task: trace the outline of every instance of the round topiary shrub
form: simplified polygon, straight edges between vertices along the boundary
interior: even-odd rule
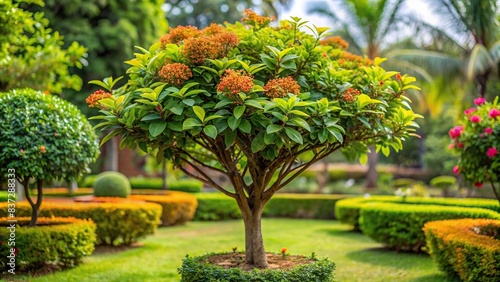
[[[43,217],[38,219],[39,226],[32,228],[27,227],[30,217],[18,217],[15,228],[11,228],[10,217],[0,217],[0,254],[2,258],[0,261],[0,268],[7,270],[15,268],[15,271],[25,271],[36,270],[42,268],[48,264],[55,265],[62,268],[74,267],[80,263],[83,257],[92,254],[96,240],[96,226],[92,220],[77,219],[70,217]],[[15,245],[11,245],[6,242],[15,242]],[[14,255],[12,255],[12,247],[14,250]],[[15,241],[9,240],[14,237]],[[15,233],[15,237],[11,235]]]
[[[112,171],[104,172],[99,174],[95,181],[93,186],[94,190],[94,196],[99,197],[119,197],[126,198],[130,195],[131,191],[131,186],[129,181],[127,177],[121,173]]]
[[[281,267],[277,269],[264,269],[250,268],[247,270],[240,265],[244,262],[244,253],[230,253],[212,254],[214,253],[196,257],[185,256],[181,267],[177,270],[181,276],[181,282],[219,281],[234,282],[256,281],[277,282],[285,281],[290,282],[299,282],[310,281],[325,282],[334,281],[334,277],[335,263],[326,259],[309,258],[304,256],[292,256],[268,253],[266,256],[269,261],[279,265],[280,261],[287,260],[300,263],[290,268]]]

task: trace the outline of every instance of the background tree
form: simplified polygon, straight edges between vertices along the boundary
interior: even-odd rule
[[[8,169],[15,169],[14,175],[23,186],[26,197],[32,208],[32,216],[29,226],[36,225],[39,209],[42,202],[42,188],[44,182],[60,179],[62,180],[71,181],[90,171],[88,165],[95,161],[99,153],[97,138],[92,127],[76,106],[53,95],[49,95],[29,89],[18,89],[7,92],[0,93],[0,145],[2,149],[0,153],[0,173],[6,176],[12,172]],[[36,203],[31,198],[28,187],[31,180],[35,180],[38,194]]]
[[[349,48],[355,53],[366,56],[371,59],[378,57],[383,56],[383,48],[400,37],[398,34],[405,22],[403,12],[403,6],[404,0],[384,0],[370,1],[348,0],[334,0],[330,1],[315,2],[307,11],[311,13],[327,17],[330,19],[339,33],[349,44]],[[378,162],[378,157],[377,152],[374,147],[371,147],[368,159],[368,168],[366,178],[366,188],[375,188],[377,185],[377,175],[376,166]],[[332,6],[327,4],[332,2]]]
[[[270,19],[247,10],[243,22],[225,26],[212,25],[202,30],[192,27],[174,27],[161,40],[128,62],[132,67],[126,72],[130,75],[127,85],[113,91],[113,79],[97,83],[114,95],[104,99],[93,99],[103,110],[98,127],[112,131],[103,141],[117,135],[122,136],[123,146],[138,147],[145,151],[149,148],[158,149],[157,159],[160,163],[166,157],[185,173],[215,188],[236,201],[241,211],[245,227],[245,255],[247,263],[262,268],[267,267],[261,227],[261,218],[264,207],[271,197],[314,163],[340,149],[351,157],[366,158],[367,145],[373,144],[388,155],[391,146],[397,151],[402,148],[401,140],[411,135],[417,116],[408,106],[402,92],[415,86],[409,84],[415,79],[392,72],[387,72],[376,65],[362,66],[357,57],[340,58],[341,52],[329,45],[319,45],[326,29],[308,28],[314,35],[302,31],[304,23],[297,18],[282,23],[279,28],[269,28]],[[225,188],[208,174],[207,170],[225,175],[231,182],[233,188]],[[299,156],[309,152],[311,157],[300,161]]]
[[[34,3],[33,5],[43,5],[43,1],[27,1],[21,0],[15,1],[7,0],[0,3],[0,92],[15,88],[30,87],[35,89],[52,93],[60,94],[64,88],[80,89],[82,82],[78,75],[70,75],[70,68],[75,66],[81,68],[86,61],[83,59],[86,49],[73,41],[67,39],[64,48],[63,36],[49,28],[49,22],[42,13],[31,13],[18,6],[28,3]]]

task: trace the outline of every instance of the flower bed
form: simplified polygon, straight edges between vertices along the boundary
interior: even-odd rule
[[[500,220],[474,219],[460,219],[458,220],[447,220],[430,222],[425,225],[424,230],[427,244],[431,256],[438,265],[441,270],[454,277],[459,277],[461,281],[500,281]]]
[[[50,218],[39,218],[37,227],[25,227],[31,219],[27,217],[23,217],[17,218],[15,233],[15,247],[7,244],[8,238],[11,238],[11,231],[8,227],[12,223],[6,222],[13,218],[2,217],[0,220],[0,257],[1,255],[0,266],[5,270],[13,268],[8,264],[13,262],[17,271],[26,271],[35,270],[50,264],[63,268],[73,267],[81,263],[83,257],[90,255],[94,250],[95,236],[96,225],[90,220],[54,217]],[[10,252],[13,247],[15,248],[15,260],[13,261],[9,258]]]

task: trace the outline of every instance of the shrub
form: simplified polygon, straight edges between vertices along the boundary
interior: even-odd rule
[[[126,176],[118,172],[111,171],[101,173],[97,176],[93,185],[94,192],[94,196],[99,197],[119,197],[126,198],[130,195],[131,189],[130,182]]]
[[[414,179],[406,178],[400,178],[393,180],[392,184],[394,188],[406,188],[412,186],[415,182],[415,180]]]
[[[162,207],[161,222],[161,226],[167,226],[185,223],[185,222],[193,220],[195,214],[197,205],[198,203],[196,197],[187,193],[181,192],[174,192],[170,191],[165,195],[132,195],[130,199],[139,200],[160,204]]]
[[[303,218],[328,219],[335,219],[335,205],[337,201],[346,197],[339,195],[302,194],[278,194],[272,198],[266,206],[263,215],[269,217],[280,217]]]
[[[459,277],[461,281],[500,281],[500,221],[496,220],[480,219],[459,219],[457,220],[451,220],[437,221],[426,223],[424,227],[425,236],[430,255],[434,261],[438,264],[439,268],[450,276]]]
[[[483,218],[500,219],[500,214],[491,210],[476,208],[470,208],[429,205],[406,205],[391,203],[370,203],[361,208],[359,222],[362,232],[376,241],[382,243],[390,248],[398,250],[420,252],[425,245],[425,236],[422,230],[424,224],[430,221],[449,219],[466,218]]]
[[[192,192],[193,193],[201,192],[203,187],[203,183],[201,181],[193,179],[181,179],[174,182],[168,184],[168,189],[174,191]]]
[[[338,201],[335,206],[335,213],[336,217],[340,222],[351,225],[353,226],[355,230],[359,230],[359,210],[366,204],[372,202],[376,202],[401,203],[415,205],[421,204],[426,205],[454,206],[476,208],[482,208],[492,210],[500,213],[500,205],[498,205],[497,201],[489,199],[477,199],[469,198],[465,199],[449,198],[436,198],[414,197],[404,197],[406,198],[391,196],[371,196],[367,198],[363,198],[359,197],[343,199]]]
[[[287,281],[288,282],[295,282],[312,281],[325,282],[334,281],[334,276],[335,264],[327,259],[310,259],[310,263],[297,266],[287,270],[283,269],[267,269],[263,270],[255,269],[251,271],[245,271],[240,268],[232,268],[226,269],[209,263],[208,258],[214,254],[208,254],[197,257],[192,257],[186,256],[183,261],[182,266],[177,270],[181,276],[181,282],[219,281],[234,282],[256,281],[277,282]]]
[[[87,175],[85,176],[77,182],[78,186],[81,187],[87,188],[89,187],[93,187],[94,182],[98,175],[92,174],[91,175]]]
[[[439,188],[448,188],[456,184],[457,182],[456,178],[452,176],[438,176],[431,179],[430,184],[432,186]]]
[[[181,179],[167,183],[168,187],[167,190],[172,191],[178,191],[196,193],[201,191],[203,187],[203,183],[197,180],[193,179]],[[161,190],[163,182],[161,178],[155,177],[131,177],[129,180],[132,189],[150,189]],[[79,187],[89,187],[93,186],[96,176],[92,175],[87,176],[79,182]]]
[[[57,217],[47,218],[39,218],[39,226],[35,227],[26,227],[31,218],[26,217],[17,218],[15,247],[17,252],[15,259],[16,270],[23,271],[35,270],[47,264],[55,264],[60,267],[64,268],[73,267],[79,264],[84,256],[90,255],[94,250],[94,244],[96,240],[95,230],[97,226],[91,221],[72,218],[61,218]],[[8,256],[12,247],[7,244],[8,239],[10,236],[10,230],[5,227],[11,225],[6,221],[13,218],[0,217],[0,266],[4,269],[10,269]]]
[[[219,193],[204,193],[202,194],[197,194],[198,205],[195,216],[195,220],[209,221],[214,220],[241,219],[241,214],[237,204],[235,200],[231,198],[225,196]]]
[[[161,206],[157,204],[140,202],[88,203],[74,203],[46,202],[40,209],[40,215],[47,217],[72,217],[84,219],[91,219],[96,225],[97,245],[129,245],[150,234],[154,233],[159,222],[161,211]],[[21,202],[16,204],[16,215],[21,216],[28,216],[31,212],[31,208],[27,203]],[[7,203],[0,203],[0,216],[4,217],[7,216]]]

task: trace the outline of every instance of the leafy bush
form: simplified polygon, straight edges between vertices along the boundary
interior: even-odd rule
[[[92,187],[93,187],[94,182],[98,175],[94,174],[89,174],[80,179],[77,183],[79,187],[87,188]]]
[[[29,89],[18,89],[4,93],[0,93],[0,130],[1,134],[0,143],[2,150],[0,154],[0,177],[14,174],[17,180],[23,185],[27,199],[33,205],[32,226],[36,223],[37,211],[41,203],[41,197],[43,182],[51,181],[55,179],[61,179],[69,182],[80,177],[84,173],[89,172],[89,164],[93,163],[99,154],[98,140],[94,131],[88,121],[74,105],[58,97]],[[31,199],[27,188],[30,180],[36,180],[39,199],[35,205]]]
[[[267,217],[280,217],[303,218],[328,219],[335,219],[335,205],[338,200],[345,198],[345,196],[337,195],[306,194],[305,194],[278,194],[272,198],[266,206],[263,215]]]
[[[96,237],[95,233],[96,225],[91,221],[72,218],[61,218],[57,217],[47,218],[39,218],[39,226],[35,227],[26,227],[31,218],[26,217],[17,218],[15,248],[17,253],[15,259],[16,270],[23,271],[35,270],[47,264],[54,264],[64,268],[73,267],[81,263],[83,257],[92,254]],[[2,217],[0,220],[0,265],[4,270],[12,268],[7,265],[9,262],[10,249],[14,247],[7,244],[11,229],[5,228],[11,224],[6,221],[13,218]],[[24,203],[23,206],[28,207]]]
[[[255,269],[251,271],[244,271],[240,268],[232,268],[226,269],[209,263],[208,258],[214,254],[208,254],[197,257],[192,257],[186,256],[183,260],[183,265],[177,270],[181,276],[181,282],[194,282],[215,281],[238,282],[253,281],[280,282],[284,281],[291,282],[301,282],[308,281],[327,282],[334,281],[334,276],[335,264],[327,259],[310,259],[310,263],[297,266],[291,269],[286,270],[282,269],[267,269],[263,270]]]
[[[203,183],[197,180],[193,179],[181,179],[171,182],[167,182],[168,187],[167,190],[175,191],[190,192],[194,193],[201,192],[203,187]],[[132,189],[162,189],[162,185],[163,183],[161,178],[151,178],[135,177],[130,179]]]
[[[130,195],[131,189],[130,182],[126,176],[118,172],[111,171],[101,173],[97,176],[93,185],[94,192],[94,196],[99,197],[119,197],[126,198]]]
[[[403,202],[403,197],[387,196],[370,196],[372,197],[363,198],[359,197],[344,199],[338,201],[335,206],[335,213],[336,217],[340,222],[351,225],[353,226],[355,230],[359,230],[359,210],[366,204],[372,202],[403,203],[405,204],[416,205],[422,204],[427,205],[454,206],[476,208],[482,208],[492,210],[500,213],[500,206],[495,200],[485,199],[477,199],[469,198],[465,199],[449,198],[436,198],[414,197],[406,197]]]
[[[161,206],[153,203],[135,202],[128,201],[121,203],[117,202],[109,203],[71,203],[47,202],[40,208],[40,215],[47,217],[72,217],[84,219],[90,219],[95,222],[97,227],[96,232],[98,245],[129,245],[146,236],[154,233],[159,223],[161,212]],[[16,215],[21,216],[28,216],[31,212],[31,207],[25,202],[16,203]],[[7,216],[7,203],[0,203],[0,216],[4,217]]]
[[[430,180],[429,184],[432,186],[439,188],[448,188],[456,184],[457,182],[456,178],[452,176],[438,176]]]
[[[422,229],[425,223],[438,220],[464,218],[483,218],[500,219],[500,214],[491,210],[476,208],[469,208],[431,205],[409,205],[390,203],[371,203],[361,207],[359,223],[361,231],[366,235],[378,242],[382,243],[390,248],[398,250],[420,252],[425,245],[425,237]]]
[[[432,259],[436,262],[441,270],[453,277],[459,277],[461,281],[500,281],[500,221],[496,220],[480,219],[460,219],[456,220],[448,220],[425,223],[424,230],[427,246]]]
[[[235,200],[219,193],[204,193],[202,194],[197,194],[198,205],[195,216],[195,220],[209,221],[214,220],[241,219],[241,213]]]
[[[136,200],[140,200],[159,204],[162,206],[161,223],[162,226],[167,226],[185,223],[185,222],[193,220],[195,214],[197,205],[197,201],[196,197],[190,194],[182,192],[174,192],[170,191],[165,195],[132,195],[130,199]]]
[[[499,99],[498,95],[492,103],[488,102],[483,98],[478,98],[474,100],[477,107],[468,109],[465,111],[461,121],[462,125],[457,126],[448,131],[452,141],[451,146],[460,157],[458,165],[453,168],[454,173],[463,175],[465,180],[472,183],[480,189],[484,183],[490,183],[498,201],[500,202],[500,191],[496,190],[495,186],[500,180],[500,112]]]

